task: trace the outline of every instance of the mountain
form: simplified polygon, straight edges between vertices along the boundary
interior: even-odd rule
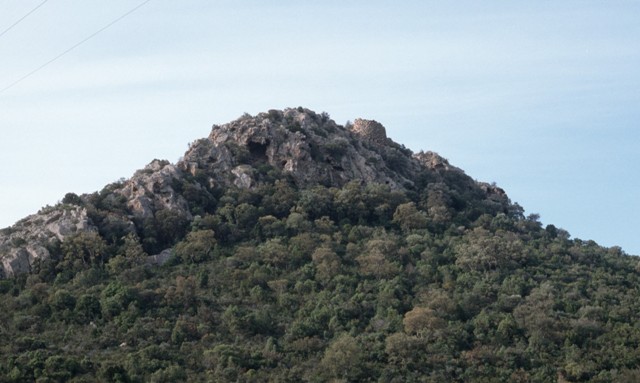
[[[227,124],[214,126],[208,138],[195,140],[177,164],[155,159],[143,169],[90,195],[67,194],[57,206],[49,206],[0,232],[0,382],[44,381],[248,381],[296,381],[461,382],[636,381],[640,378],[639,263],[618,248],[604,248],[591,241],[580,241],[554,225],[542,226],[536,215],[526,216],[497,185],[478,182],[434,152],[415,153],[388,138],[384,127],[376,121],[360,119],[341,127],[325,114],[297,108],[244,116]]]

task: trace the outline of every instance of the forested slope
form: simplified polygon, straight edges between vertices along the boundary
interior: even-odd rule
[[[42,242],[48,256],[32,260],[29,273],[18,273],[0,282],[0,382],[112,381],[127,382],[228,381],[254,382],[345,381],[400,382],[550,382],[634,382],[640,380],[640,314],[638,261],[618,248],[604,248],[591,241],[572,240],[567,232],[552,225],[543,227],[534,214],[527,217],[497,186],[478,183],[434,153],[413,154],[400,145],[337,125],[326,116],[302,109],[248,116],[216,128],[208,139],[195,142],[176,167],[158,160],[129,180],[118,181],[91,195],[67,194],[62,203],[45,211],[86,211],[87,229]],[[14,226],[3,233],[14,248],[31,246],[14,239],[26,229]],[[164,264],[150,255],[171,254]],[[282,141],[272,131],[282,128]]]

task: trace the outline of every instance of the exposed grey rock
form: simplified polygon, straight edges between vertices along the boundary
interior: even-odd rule
[[[193,175],[203,173],[208,175],[210,184],[249,187],[257,185],[247,165],[266,164],[291,176],[298,186],[303,187],[318,184],[338,187],[354,180],[370,183],[383,183],[395,188],[402,188],[404,184],[412,184],[412,179],[388,167],[387,162],[380,153],[380,145],[389,152],[409,151],[387,139],[384,127],[378,122],[358,119],[354,128],[350,130],[338,125],[324,114],[320,115],[302,108],[262,113],[254,117],[246,116],[227,124],[214,126],[208,138],[194,142],[182,160],[177,165],[180,169]],[[407,174],[418,170],[419,165],[408,163]],[[377,147],[368,147],[369,143]]]
[[[254,184],[253,175],[254,169],[249,165],[240,165],[230,170],[237,178],[233,181],[234,185],[240,188],[250,188]]]
[[[147,264],[152,265],[162,265],[166,263],[173,255],[173,253],[172,249],[166,249],[164,250],[158,254],[152,255],[147,257],[146,262]]]
[[[33,262],[33,258],[27,250],[23,248],[14,248],[9,251],[8,256],[4,257],[2,261],[5,272],[8,276],[14,275],[19,273],[28,272],[31,270],[31,263]]]
[[[33,263],[36,259],[49,257],[48,246],[57,241],[63,241],[67,237],[79,232],[97,230],[89,220],[86,209],[81,207],[68,205],[58,205],[58,206],[45,208],[38,213],[24,218],[13,226],[5,229],[0,234],[0,276],[8,277],[20,273],[30,271]]]
[[[425,152],[420,152],[414,155],[414,156],[422,165],[431,170],[438,171],[442,170],[446,171],[450,171],[463,172],[461,169],[454,167],[449,164],[448,160],[442,157],[436,153],[431,151]]]
[[[127,205],[136,217],[145,218],[152,217],[155,211],[165,209],[174,210],[178,210],[184,213],[187,217],[191,218],[186,200],[178,193],[174,189],[173,185],[174,181],[181,180],[184,176],[182,171],[167,161],[154,160],[143,169],[136,172],[132,178],[125,182],[124,186],[116,191],[125,197],[127,201]]]

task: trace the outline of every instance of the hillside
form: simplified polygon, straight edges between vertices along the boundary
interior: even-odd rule
[[[176,164],[157,159],[131,176],[90,195],[67,194],[59,205],[47,207],[0,233],[0,382],[99,381],[142,382],[208,381],[274,382],[288,381],[463,382],[636,381],[640,378],[639,263],[618,248],[604,248],[591,241],[572,240],[567,232],[552,225],[543,227],[535,215],[528,216],[496,185],[478,182],[433,152],[413,152],[389,139],[382,124],[360,118],[342,127],[326,115],[299,108],[244,116],[232,122],[212,128],[210,136],[194,141]]]

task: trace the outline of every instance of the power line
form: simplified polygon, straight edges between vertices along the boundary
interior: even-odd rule
[[[30,72],[24,75],[12,83],[5,87],[0,90],[0,93],[2,93],[13,87],[24,80],[33,75],[44,68],[76,48],[123,19],[147,3],[152,0],[145,0],[136,6],[87,37],[74,45],[38,67]]]
[[[38,5],[34,8],[7,28],[4,31],[0,32],[0,37],[1,37],[5,34],[12,29],[22,21],[25,19],[43,5],[49,0],[44,0]]]

